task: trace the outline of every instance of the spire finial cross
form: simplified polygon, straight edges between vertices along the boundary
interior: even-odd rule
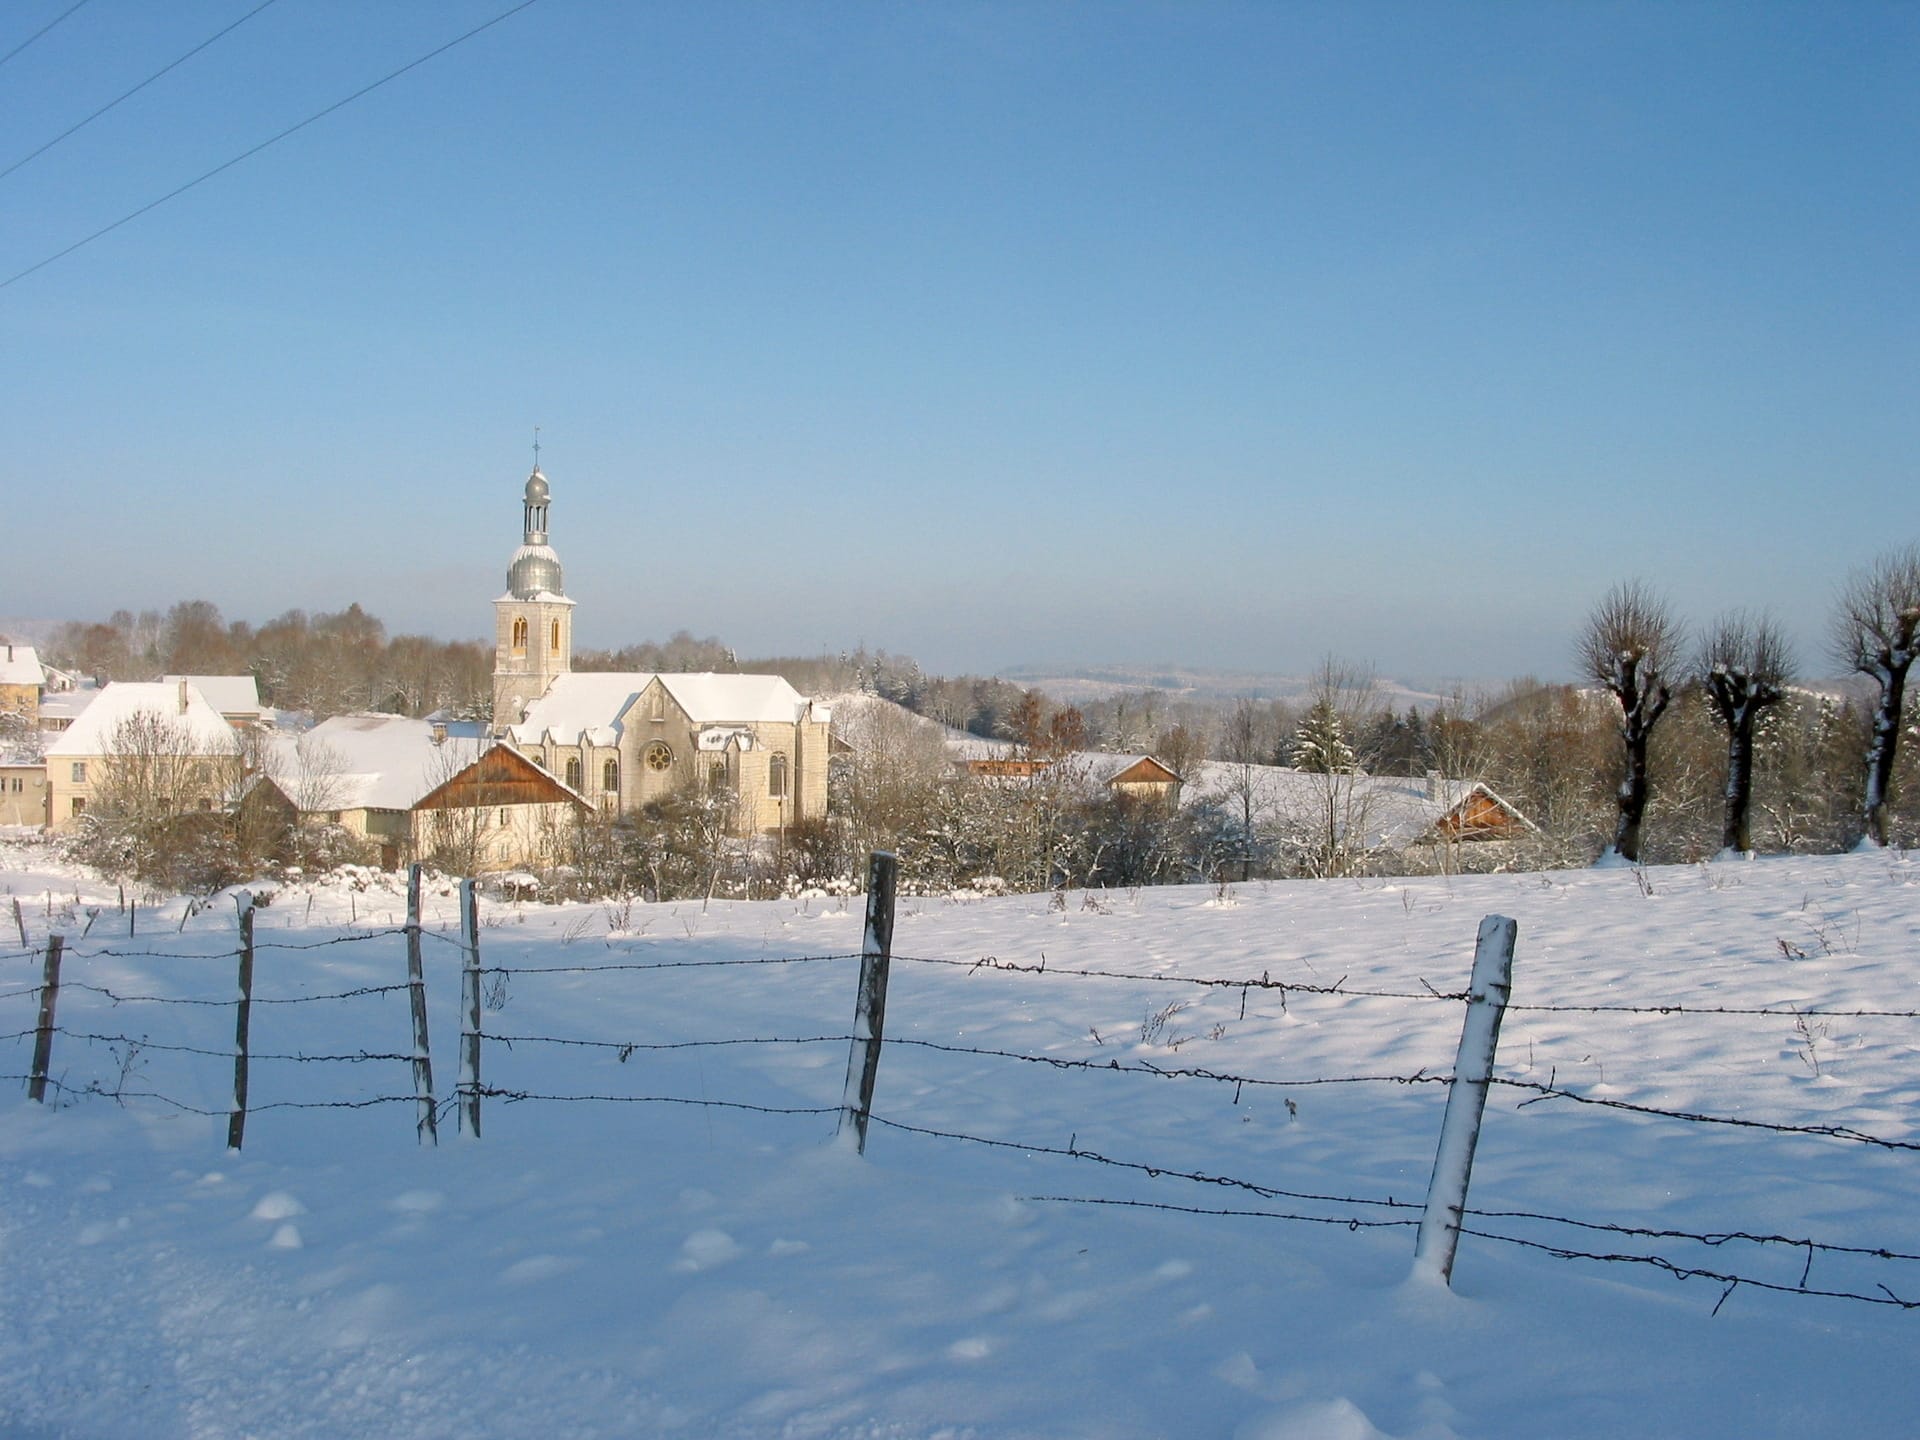
[[[541,427],[535,425],[534,430],[533,451],[534,467],[537,472],[539,466],[540,441],[539,439]]]

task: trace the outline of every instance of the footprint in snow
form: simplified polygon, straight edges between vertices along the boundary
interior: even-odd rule
[[[426,1215],[437,1211],[443,1206],[445,1197],[441,1192],[421,1189],[404,1192],[388,1201],[388,1208],[396,1212],[407,1215]]]
[[[250,1218],[265,1221],[286,1221],[306,1212],[306,1207],[287,1191],[275,1191],[263,1196],[250,1211]]]
[[[130,1217],[123,1216],[111,1223],[91,1223],[83,1227],[78,1234],[77,1243],[83,1246],[91,1246],[99,1244],[117,1235],[128,1231],[131,1227]]]
[[[299,1229],[291,1223],[283,1223],[277,1227],[268,1242],[269,1248],[281,1250],[296,1250],[304,1248],[304,1242]]]
[[[680,1258],[672,1267],[676,1272],[691,1273],[713,1268],[730,1262],[742,1253],[742,1247],[726,1232],[715,1229],[705,1229],[694,1232],[683,1241]]]

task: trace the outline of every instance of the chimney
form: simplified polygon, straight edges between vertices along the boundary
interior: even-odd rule
[[[445,724],[440,722],[434,722],[431,727],[431,741],[436,746],[443,745],[447,738],[447,729]]]
[[[183,716],[188,713],[188,681],[183,678],[178,683],[178,713]]]

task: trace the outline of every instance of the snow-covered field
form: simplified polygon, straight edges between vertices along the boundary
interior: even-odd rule
[[[0,913],[0,1032],[31,1031],[44,934],[69,935],[61,1029],[148,1042],[56,1040],[53,1103],[0,1105],[0,1437],[1073,1436],[1405,1437],[1910,1436],[1920,1413],[1920,1313],[1583,1259],[1467,1236],[1450,1291],[1410,1279],[1411,1227],[1424,1194],[1446,1087],[1387,1079],[1291,1087],[1145,1073],[1148,1066],[1273,1081],[1445,1075],[1460,1031],[1462,990],[1482,915],[1513,915],[1521,934],[1498,1074],[1619,1102],[1920,1143],[1920,1019],[1792,1014],[1793,1009],[1920,1011],[1920,867],[1898,854],[1767,860],[1695,868],[1180,889],[901,904],[887,1020],[886,1048],[866,1157],[834,1140],[835,1116],[645,1101],[640,1096],[829,1112],[841,1099],[857,964],[840,956],[860,946],[859,901],[552,907],[485,902],[481,949],[496,975],[482,1077],[500,1090],[592,1100],[485,1101],[482,1138],[416,1145],[411,1101],[301,1110],[274,1106],[409,1095],[404,1062],[255,1060],[245,1151],[227,1153],[224,1113],[230,1097],[231,1007],[121,998],[232,1000],[236,923],[231,902],[184,920],[179,900],[139,910],[133,939],[110,886],[49,867],[40,850],[0,845],[0,890],[21,897],[30,947]],[[1707,1235],[1748,1232],[1920,1256],[1920,1152],[1828,1136],[1692,1123],[1495,1087],[1473,1182],[1472,1207]],[[391,888],[284,890],[258,916],[258,1000],[336,993],[404,979],[404,944],[389,931],[404,907]],[[1920,1300],[1920,1261],[1733,1239],[1656,1238],[1477,1215],[1472,1228],[1786,1285]],[[410,1042],[403,992],[253,1009],[257,1055],[404,1054]],[[459,1024],[453,898],[433,895],[426,955],[437,1091],[451,1095]],[[1146,977],[1260,978],[1423,997],[1372,998],[1071,975],[1090,968]],[[934,1045],[1122,1066],[1067,1069]],[[25,1075],[33,1040],[18,1035],[0,1072]],[[1686,1006],[1668,1014],[1526,1006]],[[647,1050],[681,1041],[808,1040]]]

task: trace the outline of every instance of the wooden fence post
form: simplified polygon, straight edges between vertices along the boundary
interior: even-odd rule
[[[462,984],[463,1030],[459,1081],[457,1087],[460,1096],[459,1117],[461,1130],[477,1139],[480,1135],[481,978],[477,895],[473,879],[461,880],[459,895],[464,953]]]
[[[254,962],[254,900],[251,892],[241,891],[234,895],[239,919],[240,940],[236,1018],[233,1103],[228,1132],[228,1149],[238,1151],[242,1148],[248,1101],[248,1069],[250,1016]]]
[[[422,1141],[437,1144],[437,1123],[431,1066],[421,944],[421,866],[413,863],[409,872],[407,899],[407,963],[413,1034],[412,1070],[418,1106],[417,1135]]]
[[[49,937],[46,951],[35,1045],[29,1084],[29,1099],[43,1104],[50,1064],[64,935],[52,933]],[[19,914],[17,899],[14,910]]]
[[[876,851],[871,854],[862,960],[854,1026],[839,1132],[854,1126],[858,1152],[863,1155],[883,1041],[884,1018],[899,863],[894,853]]]
[[[1425,1208],[1418,1232],[1414,1271],[1449,1284],[1466,1204],[1469,1181],[1505,1007],[1509,997],[1517,923],[1509,918],[1489,914],[1480,924],[1464,1022]]]
[[[20,939],[21,946],[25,949],[31,949],[20,902],[16,894],[12,901],[13,914]]]

